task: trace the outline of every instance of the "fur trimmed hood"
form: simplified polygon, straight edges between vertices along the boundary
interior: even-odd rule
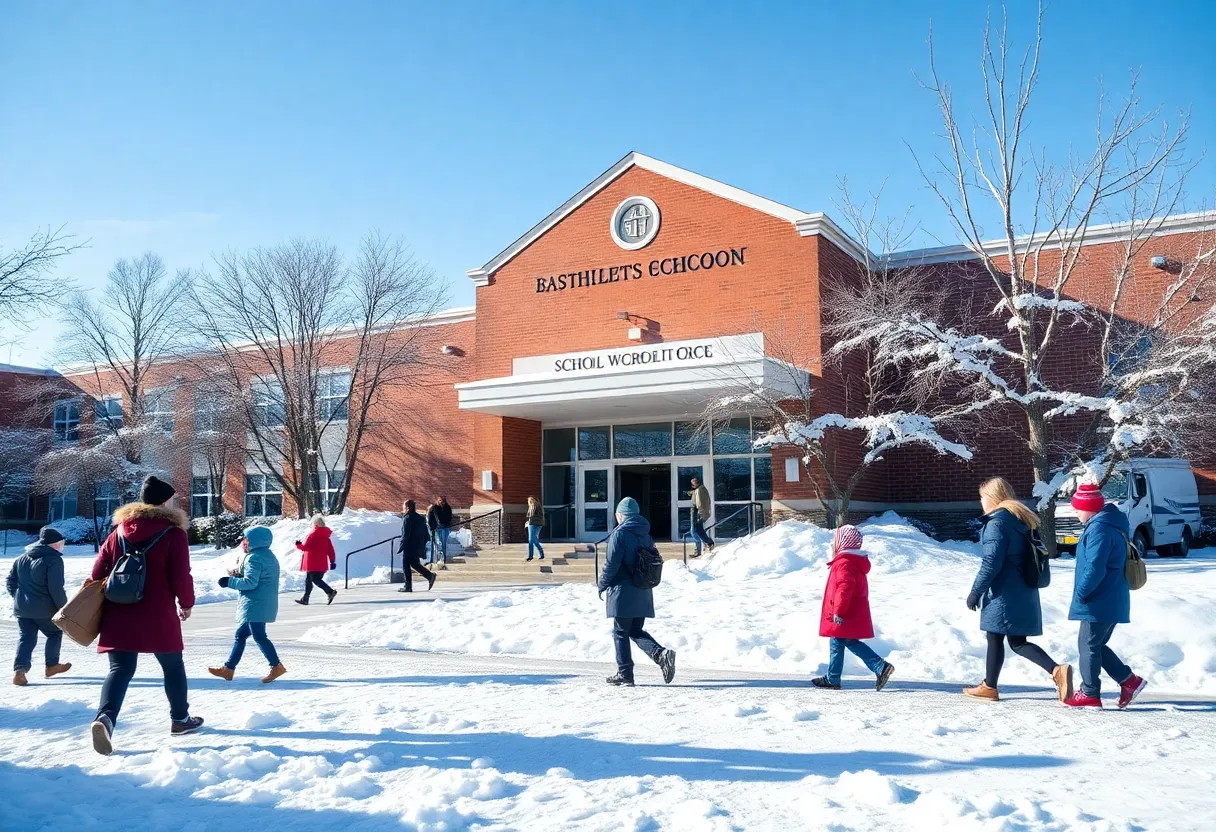
[[[118,525],[129,521],[146,520],[162,520],[184,531],[189,529],[189,519],[183,510],[163,505],[151,505],[139,502],[132,502],[118,508],[112,515],[113,524]]]

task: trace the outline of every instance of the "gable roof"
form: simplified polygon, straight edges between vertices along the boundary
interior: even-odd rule
[[[803,235],[823,233],[839,245],[846,240],[845,250],[851,254],[859,250],[856,243],[823,214],[810,214],[634,151],[626,155],[538,223],[483,266],[466,272],[477,287],[487,285],[492,275],[567,216],[616,179],[635,166],[789,222]]]

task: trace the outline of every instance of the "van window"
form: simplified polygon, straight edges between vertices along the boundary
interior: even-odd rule
[[[1132,495],[1133,501],[1137,501],[1144,497],[1147,493],[1147,485],[1145,476],[1142,474],[1132,474]]]
[[[1101,488],[1102,495],[1110,500],[1117,501],[1124,501],[1127,497],[1127,481],[1123,473],[1119,472],[1114,472],[1107,480]]]

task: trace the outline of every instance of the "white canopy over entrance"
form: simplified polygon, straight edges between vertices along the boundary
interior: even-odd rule
[[[764,354],[762,333],[651,344],[513,359],[512,376],[456,384],[461,409],[548,422],[580,420],[630,419],[700,413],[710,401],[758,385],[793,395],[789,369]]]

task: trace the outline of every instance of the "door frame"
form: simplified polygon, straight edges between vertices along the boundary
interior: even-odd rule
[[[576,539],[581,542],[593,542],[600,539],[614,528],[615,524],[612,510],[614,493],[614,467],[611,460],[580,463],[576,468]],[[607,499],[605,502],[595,501],[589,503],[586,499],[586,477],[588,473],[604,471],[606,478],[606,486],[605,491]],[[607,510],[607,528],[603,530],[589,531],[586,527],[586,509],[597,510],[601,508]]]

